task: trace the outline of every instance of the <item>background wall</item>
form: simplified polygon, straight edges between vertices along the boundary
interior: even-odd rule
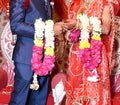
[[[0,38],[1,36],[1,35],[5,26],[8,21],[8,18],[5,13],[0,10]],[[4,46],[0,46],[0,67],[4,62],[4,58],[2,54],[1,47],[2,47]],[[0,42],[1,44],[1,39]]]

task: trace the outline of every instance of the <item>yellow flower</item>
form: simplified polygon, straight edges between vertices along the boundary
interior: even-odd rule
[[[37,38],[34,40],[34,44],[37,46],[42,47],[43,45],[43,41]]]
[[[45,54],[48,55],[53,56],[54,54],[54,49],[51,47],[47,47],[45,51]]]
[[[54,21],[50,19],[46,21],[46,24],[54,23],[52,22]]]
[[[92,39],[97,40],[99,40],[100,42],[101,38],[99,35],[94,35],[93,34]]]
[[[80,48],[81,49],[90,48],[90,43],[87,41],[80,41],[79,49]]]

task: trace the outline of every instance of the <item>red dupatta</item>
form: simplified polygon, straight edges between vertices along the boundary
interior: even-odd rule
[[[114,7],[115,14],[116,16],[120,16],[120,2],[119,4],[115,4]]]
[[[66,5],[65,0],[54,0],[54,5],[55,9],[62,19],[64,20],[68,18],[68,11],[69,7]],[[80,6],[80,0],[72,0],[71,4],[70,5],[70,11],[74,11],[74,13],[77,13],[78,9]],[[72,13],[69,14],[72,15]],[[75,2],[74,3],[74,1],[75,1]]]

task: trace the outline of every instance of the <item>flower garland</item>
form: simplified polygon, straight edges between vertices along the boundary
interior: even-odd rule
[[[69,34],[70,34],[70,38],[69,36],[71,42],[73,42],[74,43],[79,41],[80,31],[79,29],[75,29],[71,30]]]
[[[90,17],[90,21],[93,27],[92,36],[90,42],[91,43],[90,50],[90,54],[91,58],[90,56],[91,59],[88,61],[87,61],[86,65],[88,69],[92,70],[96,68],[99,64],[101,61],[101,57],[102,43],[100,35],[101,35],[101,21],[97,19],[99,18],[95,17],[91,16],[93,17]]]
[[[86,14],[80,14],[79,16],[78,14],[78,19],[80,19],[82,27],[81,32],[81,36],[79,38],[80,41],[79,46],[80,49],[90,48],[89,38],[89,34],[90,32],[88,28],[86,27],[89,27],[89,19]]]
[[[98,80],[98,75],[96,69],[101,61],[101,56],[102,44],[100,34],[101,36],[101,21],[96,17],[91,16],[89,19],[88,16],[85,14],[83,13],[78,15],[77,19],[81,21],[81,24],[82,28],[80,29],[79,40],[79,45],[78,56],[80,60],[83,64],[83,66],[89,70],[90,70],[91,73],[89,77],[88,75],[88,80],[94,82],[98,81],[99,79]],[[77,34],[76,32],[77,35],[75,35],[75,33],[72,32],[71,33],[73,33],[72,35],[70,34],[70,36],[73,42],[76,41],[76,39],[73,41],[74,37],[78,36],[78,32]],[[90,25],[91,23],[92,25],[92,34],[88,28]]]
[[[54,66],[55,59],[54,52],[54,33],[53,29],[54,23],[52,20],[48,20],[45,22],[43,22],[41,18],[39,20],[38,18],[35,22],[34,27],[35,25],[35,30],[34,43],[32,56],[31,61],[32,65],[32,69],[35,73],[33,77],[33,78],[38,78],[37,77],[36,75],[44,76],[49,74],[52,70],[52,69]],[[35,79],[33,80],[33,84],[34,84],[34,80],[37,80]],[[32,88],[35,86],[30,87]]]
[[[96,69],[101,61],[101,52],[102,44],[100,36],[101,34],[101,22],[97,17],[93,17],[93,16],[89,19],[86,14],[83,14],[82,18],[80,15],[80,19],[82,23],[82,26],[81,35],[79,39],[80,39],[79,49],[78,53],[79,55],[79,57],[83,63],[83,66],[92,72],[90,76],[88,76],[88,80],[93,82],[97,82],[99,80],[98,76],[99,77],[97,72]],[[91,35],[90,32],[88,30],[89,23],[90,25],[91,23],[93,27]],[[85,20],[88,19],[87,21]]]
[[[55,59],[54,52],[54,35],[53,26],[54,24],[52,20],[48,20],[44,23],[41,19],[37,19],[35,23],[35,37],[32,56],[31,62],[32,64],[32,69],[37,75],[44,76],[48,74],[52,69],[54,66]],[[45,33],[45,37],[44,36]],[[45,42],[45,46],[44,44]],[[45,32],[44,31],[45,29]]]

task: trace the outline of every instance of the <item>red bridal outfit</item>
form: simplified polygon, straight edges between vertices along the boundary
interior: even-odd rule
[[[97,72],[99,76],[99,81],[95,82],[88,81],[87,78],[89,74],[89,69],[88,71],[85,67],[84,68],[82,63],[78,58],[78,54],[77,52],[79,48],[79,43],[73,43],[70,48],[69,57],[69,67],[66,74],[67,76],[67,80],[65,85],[66,93],[66,105],[111,105],[110,78],[110,72],[111,60],[113,44],[114,34],[114,25],[112,22],[111,26],[110,34],[108,35],[102,35],[102,42],[103,42],[101,54],[101,61],[97,67],[96,68]],[[81,11],[85,13],[88,17],[95,16],[101,19],[103,8],[106,6],[110,6],[111,11],[112,15],[112,20],[113,22],[114,16],[114,11],[112,4],[118,1],[113,0],[95,0],[86,8],[82,8],[82,6],[80,6],[80,0],[72,0],[70,4],[70,5],[67,6],[65,3],[67,1],[63,0],[55,0],[55,6],[58,12],[63,19],[72,18],[74,19],[77,14],[81,12]],[[110,2],[107,1],[112,1]]]
[[[54,0],[55,5],[54,3],[54,5],[55,9],[62,19],[63,20],[65,20],[69,18],[77,18],[75,17],[80,6],[80,0]],[[72,3],[71,2],[69,6],[69,2],[67,3],[66,4],[67,1],[71,1]]]

